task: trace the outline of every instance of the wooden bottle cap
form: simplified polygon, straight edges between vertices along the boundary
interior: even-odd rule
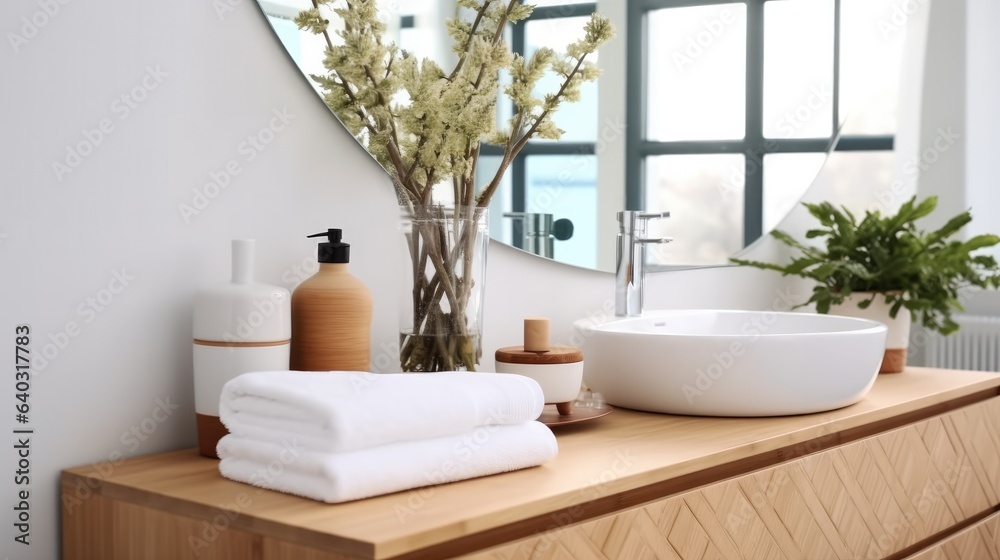
[[[583,353],[579,348],[560,346],[550,346],[550,320],[546,318],[525,318],[524,323],[524,345],[501,348],[496,351],[495,356],[496,361],[501,362],[519,364],[561,364],[574,363],[583,361]]]

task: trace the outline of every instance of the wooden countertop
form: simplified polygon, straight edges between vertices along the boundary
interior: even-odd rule
[[[559,458],[540,467],[333,506],[224,480],[217,472],[217,461],[203,458],[192,449],[134,458],[116,466],[106,478],[92,466],[63,471],[63,487],[75,488],[81,476],[101,481],[95,493],[195,518],[212,519],[226,504],[249,503],[231,523],[233,527],[339,553],[364,558],[441,557],[523,537],[607,513],[843,443],[1000,394],[1000,376],[991,373],[912,368],[901,374],[881,375],[865,400],[844,409],[804,416],[746,419],[699,418],[652,414],[619,409],[604,418],[556,429],[560,448]]]

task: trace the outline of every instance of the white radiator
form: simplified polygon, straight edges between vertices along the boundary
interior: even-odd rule
[[[948,336],[932,333],[928,335],[925,358],[927,366],[943,368],[1000,372],[1000,317],[969,315],[959,315],[954,318],[960,326],[960,330]]]

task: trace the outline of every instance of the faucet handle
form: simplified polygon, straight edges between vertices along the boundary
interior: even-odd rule
[[[664,238],[641,238],[633,240],[635,243],[648,244],[665,244],[674,241],[674,238],[670,237],[666,237]]]
[[[619,211],[617,214],[621,234],[645,236],[647,226],[650,220],[657,219],[666,218],[670,216],[670,212],[655,212],[633,211],[625,210],[627,211]]]
[[[617,212],[617,219],[620,224],[633,223],[640,221],[646,222],[655,219],[669,218],[671,213],[667,211],[661,212],[631,211],[627,210]]]
[[[671,213],[668,210],[663,212],[644,212],[638,213],[636,217],[642,219],[647,220],[669,218]]]

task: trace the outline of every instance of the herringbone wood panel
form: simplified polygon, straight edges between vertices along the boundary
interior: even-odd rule
[[[641,506],[622,513],[566,527],[466,557],[477,560],[605,560],[609,559],[704,560],[803,560],[883,558],[1000,503],[1000,397],[852,443]],[[919,560],[999,560],[1000,521],[997,516],[918,556]]]
[[[907,558],[907,560],[1000,560],[1000,513],[997,513],[943,541],[919,553]]]

